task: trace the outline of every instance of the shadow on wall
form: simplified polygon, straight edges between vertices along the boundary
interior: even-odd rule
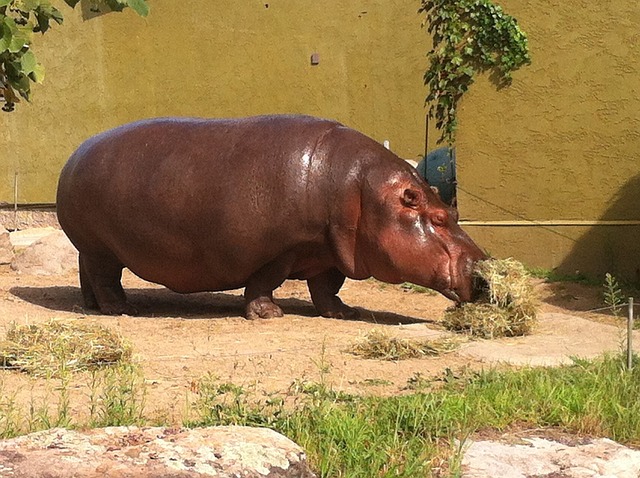
[[[601,224],[592,227],[579,238],[569,254],[565,258],[558,268],[560,272],[573,273],[580,271],[601,278],[607,271],[621,280],[640,288],[640,174],[626,183],[613,198],[610,206],[600,220]]]

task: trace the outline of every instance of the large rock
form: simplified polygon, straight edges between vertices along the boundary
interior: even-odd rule
[[[26,229],[15,230],[9,234],[13,246],[16,251],[21,250],[31,245],[40,239],[61,229],[59,228],[49,227],[26,228]]]
[[[77,271],[78,265],[78,253],[63,231],[59,230],[54,230],[27,247],[22,251],[17,254],[11,264],[12,269],[22,273],[36,275],[54,275],[63,274],[73,271]]]
[[[14,257],[14,251],[13,246],[10,240],[10,236],[8,231],[0,224],[0,264],[7,264],[11,263]]]
[[[112,427],[81,432],[62,429],[54,429],[0,442],[0,475],[15,478],[166,478],[216,477],[221,478],[315,478],[314,474],[309,470],[303,450],[289,439],[269,429],[242,427],[217,427],[187,430],[182,429],[123,427]]]
[[[519,444],[485,441],[472,442],[466,450],[463,462],[463,478],[527,478],[532,477],[545,478],[638,478],[640,474],[640,451],[633,450],[607,439],[582,440],[572,443],[565,443],[539,438],[526,438]]]

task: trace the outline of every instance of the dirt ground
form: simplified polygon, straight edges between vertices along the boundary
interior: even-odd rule
[[[340,294],[345,303],[358,307],[362,313],[361,321],[327,319],[316,316],[304,282],[287,281],[274,295],[286,314],[284,318],[248,321],[242,317],[243,307],[242,291],[181,295],[141,280],[125,271],[124,283],[129,299],[139,310],[139,316],[112,317],[93,314],[83,310],[77,275],[37,276],[16,273],[5,265],[0,269],[0,336],[12,324],[35,324],[54,318],[74,319],[95,322],[115,328],[132,344],[136,359],[141,363],[148,387],[147,408],[179,420],[185,402],[199,379],[209,373],[227,381],[262,392],[286,392],[294,380],[325,381],[337,389],[362,394],[395,394],[404,392],[410,380],[419,375],[424,378],[441,376],[446,369],[457,370],[463,367],[480,368],[494,361],[465,353],[463,349],[438,357],[391,362],[358,358],[346,351],[354,342],[373,329],[382,329],[393,336],[428,338],[446,334],[439,323],[450,301],[437,294],[423,293],[374,281],[347,281]],[[546,284],[538,280],[536,287],[542,300],[540,312],[564,314],[583,319],[596,326],[615,322],[613,316],[584,312],[602,305],[601,288],[565,283]],[[16,371],[0,371],[0,382],[3,394],[15,394],[19,401],[28,399],[43,384]],[[561,330],[567,342],[578,340],[586,332],[569,326]],[[501,339],[498,343],[507,349],[519,339]],[[537,345],[543,355],[546,341],[543,337]],[[553,334],[553,327],[547,325],[545,335]],[[78,394],[87,393],[78,385]]]

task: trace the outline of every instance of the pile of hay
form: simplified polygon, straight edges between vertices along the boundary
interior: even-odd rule
[[[526,335],[530,333],[536,321],[538,302],[534,292],[530,276],[521,263],[513,259],[490,259],[476,264],[475,274],[487,281],[489,288],[485,297],[476,303],[468,303],[461,306],[448,309],[445,313],[443,324],[447,329],[460,332],[483,338],[509,337]]]
[[[379,330],[372,330],[361,339],[354,343],[348,352],[361,357],[369,359],[378,359],[392,361],[415,358],[421,358],[431,356],[436,356],[452,351],[458,346],[458,342],[450,339],[445,339],[430,341],[420,341],[391,337],[383,331]]]
[[[131,357],[131,348],[122,337],[110,329],[97,324],[91,324],[73,321],[52,320],[38,325],[14,325],[9,329],[5,340],[0,342],[0,367],[14,369],[38,376],[58,376],[65,372],[77,372],[91,369],[101,366],[130,361]]]

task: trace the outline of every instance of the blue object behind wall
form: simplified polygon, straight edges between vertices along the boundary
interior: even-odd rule
[[[429,184],[438,188],[441,199],[447,204],[455,206],[456,192],[456,180],[455,149],[447,147],[442,147],[429,152],[425,158],[419,162],[416,168],[419,174],[426,179]]]

